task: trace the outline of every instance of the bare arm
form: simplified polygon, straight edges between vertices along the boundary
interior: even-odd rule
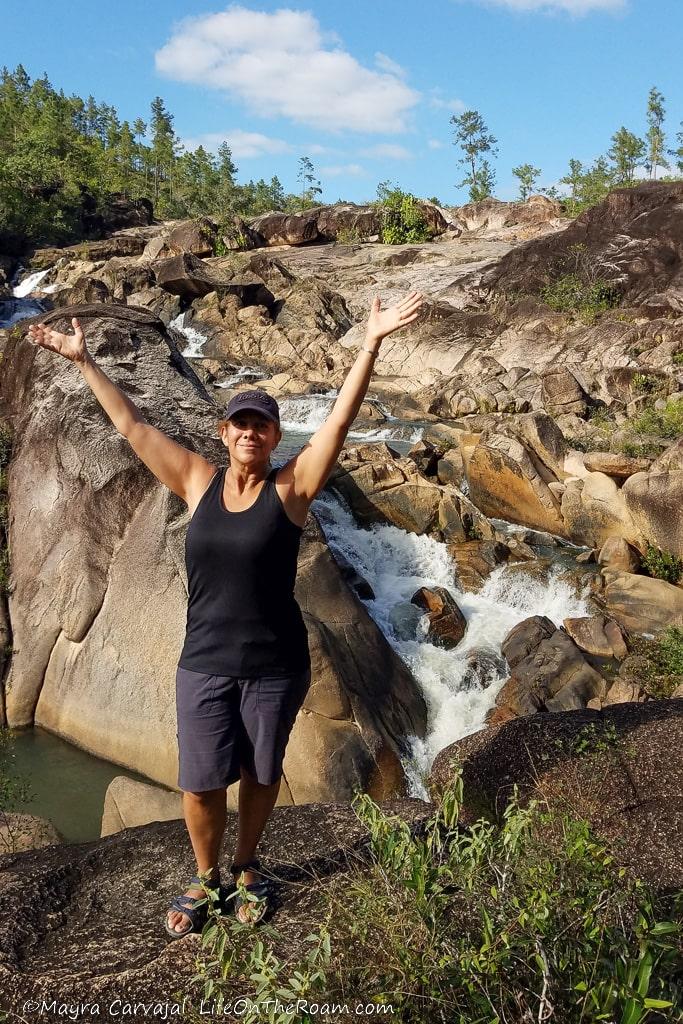
[[[418,315],[423,299],[420,292],[411,292],[405,299],[385,311],[380,311],[380,300],[376,297],[373,301],[364,342],[353,365],[349,371],[333,407],[325,421],[294,460],[294,487],[295,493],[312,501],[323,487],[336,461],[345,441],[348,431],[356,416],[365,397],[374,367],[375,358],[384,337],[413,321]]]
[[[58,353],[74,362],[118,432],[126,438],[135,452],[157,479],[185,501],[198,489],[199,480],[205,484],[212,467],[203,457],[187,449],[147,422],[139,409],[105,373],[97,364],[86,348],[84,335],[78,321],[75,317],[72,321],[75,331],[73,335],[62,334],[40,324],[29,327],[29,340]]]

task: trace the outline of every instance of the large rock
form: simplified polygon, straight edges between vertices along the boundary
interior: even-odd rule
[[[561,509],[563,520],[566,525],[566,534],[576,543],[600,548],[610,537],[621,537],[637,547],[643,543],[641,532],[634,522],[626,502],[624,492],[613,478],[603,473],[589,472],[582,478],[569,478],[565,483],[565,488],[561,498]]]
[[[325,207],[318,207],[292,214],[273,212],[266,213],[248,222],[248,229],[254,244],[263,246],[286,245],[300,246],[309,243],[334,241],[343,232],[358,241],[379,235],[382,226],[381,211],[375,206],[357,206],[348,203]],[[418,202],[420,213],[434,235],[442,234],[449,225],[439,208],[428,202]]]
[[[560,711],[586,707],[588,701],[605,695],[607,688],[604,678],[589,665],[576,643],[546,617],[535,616],[518,623],[503,641],[502,652],[511,670],[511,675],[499,693],[496,702],[496,708],[505,708],[517,715],[531,715],[541,710]]]
[[[661,550],[683,558],[683,516],[681,512],[683,505],[683,470],[641,472],[629,477],[623,488],[625,503],[630,515],[643,537]]]
[[[629,573],[639,573],[641,562],[639,552],[625,541],[622,537],[611,536],[607,539],[599,550],[597,561],[600,566],[606,569],[621,571]]]
[[[676,294],[681,285],[681,263],[683,259],[683,182],[644,182],[633,188],[615,189],[600,203],[584,212],[564,231],[528,242],[505,257],[485,278],[485,287],[503,291],[537,291],[554,275],[566,272],[571,248],[578,245],[585,246],[586,257],[601,274],[617,284],[623,297],[633,306],[656,294],[665,308],[677,310]]]
[[[683,761],[679,755],[683,745],[683,700],[660,700],[643,703],[618,704],[600,711],[578,711],[525,718],[477,732],[439,752],[431,769],[430,788],[436,798],[449,778],[449,762],[455,754],[463,763],[464,801],[461,818],[466,825],[483,814],[501,813],[517,784],[523,800],[533,796],[563,813],[569,806],[573,817],[586,817],[599,836],[614,844],[616,860],[659,890],[683,888]]]
[[[0,922],[0,1009],[34,1020],[40,1019],[24,1006],[26,1000],[55,1000],[57,1007],[79,1006],[78,1020],[91,1024],[119,1015],[127,1019],[147,1013],[159,1020],[165,1008],[169,1020],[188,1021],[190,1006],[182,1010],[183,995],[191,996],[193,1015],[198,1017],[202,988],[191,982],[197,971],[196,958],[209,959],[198,934],[170,942],[162,925],[171,897],[184,891],[197,866],[184,821],[165,821],[125,830],[101,839],[0,857],[0,898],[3,909]],[[276,807],[268,821],[258,849],[266,871],[275,880],[276,934],[268,935],[267,946],[279,960],[303,960],[311,946],[304,938],[324,922],[328,887],[338,892],[345,886],[350,863],[359,862],[368,841],[367,830],[350,806],[316,804],[300,807]],[[433,809],[429,803],[409,799],[382,804],[384,812],[400,817],[413,832],[419,829]],[[237,815],[229,813],[219,868],[226,882],[237,837]],[[254,989],[237,975],[220,985],[227,1004],[255,993]],[[235,1013],[221,1014],[221,1020],[235,1024],[241,1018]],[[100,1014],[81,1007],[80,1003],[99,1004]],[[204,1015],[212,1004],[205,1002]]]
[[[433,643],[446,649],[452,649],[463,639],[467,626],[467,622],[461,610],[447,589],[439,587],[433,588],[421,587],[411,598],[411,602],[426,612],[429,624],[428,637]]]
[[[643,458],[630,457],[625,455],[606,452],[588,452],[584,457],[584,467],[591,472],[600,472],[624,481],[635,474],[647,471],[651,460]]]
[[[567,536],[567,530],[560,512],[560,503],[547,485],[555,479],[520,441],[514,438],[493,434],[482,440],[473,451],[466,470],[472,501],[486,516],[500,518],[563,536]]]
[[[491,197],[484,200],[449,209],[449,213],[455,223],[471,236],[484,237],[506,237],[513,233],[524,239],[564,226],[561,207],[557,202],[540,195],[535,195],[522,202],[504,202]]]
[[[125,776],[117,776],[110,782],[105,794],[100,833],[102,837],[108,836],[127,828],[136,827],[153,822],[181,819],[183,815],[182,795],[153,785],[147,784]]]
[[[620,571],[603,569],[604,587],[601,597],[609,614],[622,626],[629,630],[652,633],[671,625],[683,627],[683,589],[662,580]]]
[[[6,710],[10,726],[40,725],[95,754],[139,772],[173,790],[178,786],[174,678],[184,633],[187,595],[184,556],[188,506],[157,481],[103,414],[74,364],[28,342],[17,330],[5,345],[0,412],[12,427],[17,441],[8,475],[12,585],[9,602],[14,648],[6,689]],[[309,516],[303,536],[296,593],[309,631],[313,681],[286,752],[285,784],[293,802],[347,799],[357,785],[383,796],[406,786],[399,758],[408,735],[425,735],[426,707],[416,682],[340,574],[313,514]],[[221,409],[209,396],[157,318],[136,306],[100,305],[57,310],[40,318],[64,330],[79,315],[94,358],[123,390],[131,393],[142,414],[192,450],[201,437],[202,455],[220,465],[226,453],[215,432]]]

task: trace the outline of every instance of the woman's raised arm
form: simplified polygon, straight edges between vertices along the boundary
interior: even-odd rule
[[[135,452],[158,480],[188,503],[195,492],[202,490],[214,467],[204,458],[181,445],[147,422],[139,409],[103,371],[88,352],[83,331],[77,318],[72,318],[73,334],[62,334],[43,324],[31,324],[28,330],[29,340],[70,360],[77,366],[104,410],[119,433],[125,437]]]
[[[365,397],[372,374],[375,359],[383,338],[416,319],[423,301],[422,293],[412,290],[401,301],[383,311],[379,297],[373,298],[364,342],[353,365],[350,369],[332,409],[323,424],[312,436],[302,450],[288,465],[293,466],[294,492],[301,498],[310,501],[322,490],[344,444],[348,431],[356,416]]]

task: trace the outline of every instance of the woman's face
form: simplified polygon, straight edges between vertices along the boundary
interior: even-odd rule
[[[222,439],[229,449],[230,459],[248,465],[267,464],[271,453],[280,441],[283,434],[274,422],[256,411],[247,410],[233,415],[222,429]]]

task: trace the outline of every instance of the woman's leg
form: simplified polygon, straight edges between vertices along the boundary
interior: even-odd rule
[[[217,877],[219,856],[225,828],[227,811],[226,806],[226,787],[202,792],[183,792],[183,812],[196,859],[198,875],[211,870],[210,880]],[[173,910],[168,913],[169,926],[179,932],[185,931],[189,923],[189,918],[180,912]],[[204,895],[202,889],[192,886],[184,894],[192,898],[199,898]]]
[[[243,863],[252,860],[269,816],[276,802],[281,782],[281,778],[271,785],[260,784],[242,765],[238,801],[238,834],[234,859],[236,863]],[[249,877],[252,873],[246,871],[244,881],[248,883],[257,879]]]

